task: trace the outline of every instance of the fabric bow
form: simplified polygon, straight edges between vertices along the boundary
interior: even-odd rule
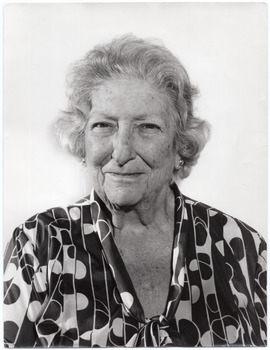
[[[180,300],[184,284],[185,258],[185,251],[187,239],[187,230],[188,224],[185,213],[186,210],[182,196],[176,184],[172,184],[172,189],[175,194],[175,228],[173,249],[171,263],[172,273],[168,296],[164,313],[159,316],[154,316],[149,319],[145,317],[144,312],[124,263],[113,238],[113,228],[111,222],[111,214],[99,197],[93,190],[90,198],[93,224],[100,240],[105,256],[113,275],[119,292],[126,311],[129,315],[139,321],[142,326],[139,330],[136,338],[131,346],[136,347],[146,347],[150,346],[154,347],[175,345],[173,334],[174,332],[179,340],[179,334],[174,317]],[[178,341],[176,345],[183,345],[183,342]]]

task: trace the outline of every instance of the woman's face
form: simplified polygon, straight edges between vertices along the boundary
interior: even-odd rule
[[[179,162],[179,157],[174,149],[175,124],[172,116],[167,114],[169,110],[166,98],[147,83],[142,81],[119,79],[106,82],[95,90],[92,95],[92,107],[85,133],[86,161],[95,190],[103,199],[107,198],[111,204],[119,206],[134,206],[146,200],[155,200],[160,193],[168,190],[172,177],[173,171]]]

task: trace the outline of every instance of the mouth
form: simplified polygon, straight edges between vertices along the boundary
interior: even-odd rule
[[[104,174],[109,176],[116,180],[126,180],[131,179],[129,180],[136,179],[144,173],[138,172],[130,172],[126,173],[112,172],[108,172]]]
[[[106,174],[113,176],[120,177],[132,177],[141,175],[143,173],[137,172],[122,173],[116,172],[107,172]]]

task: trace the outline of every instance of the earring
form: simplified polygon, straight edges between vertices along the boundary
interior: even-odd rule
[[[85,158],[82,158],[81,162],[82,166],[85,166],[86,164]]]
[[[185,160],[181,159],[180,160],[176,166],[176,168],[175,166],[176,170],[178,170],[184,165],[184,161]]]

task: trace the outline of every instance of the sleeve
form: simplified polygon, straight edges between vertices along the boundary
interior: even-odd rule
[[[46,272],[40,264],[36,254],[35,243],[33,237],[22,226],[15,229],[11,240],[6,249],[4,263],[4,304],[3,308],[4,316],[4,339],[6,347],[31,347],[35,344],[37,337],[35,326],[35,322],[39,316],[46,297]]]
[[[258,257],[256,268],[255,277],[254,300],[255,307],[260,323],[260,327],[261,337],[266,345],[267,337],[267,270],[266,272],[267,264],[267,247],[266,243],[262,237],[261,241],[259,246]]]

